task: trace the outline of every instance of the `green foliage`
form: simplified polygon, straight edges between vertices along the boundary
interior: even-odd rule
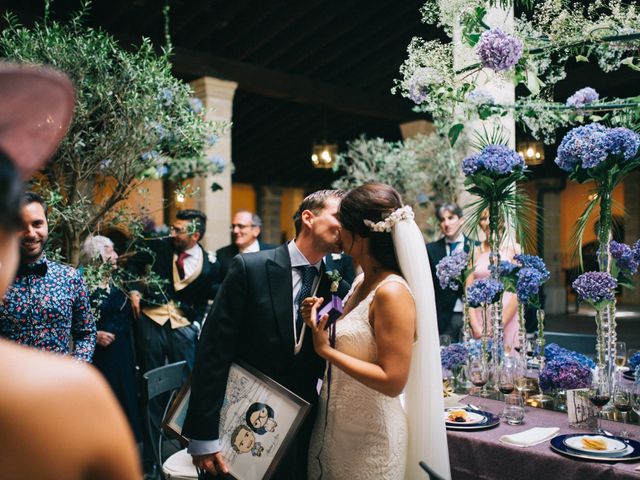
[[[34,187],[49,198],[52,208],[52,222],[55,226],[54,248],[61,247],[64,259],[77,264],[80,244],[90,233],[100,230],[115,212],[119,204],[137,188],[143,179],[164,176],[176,180],[221,172],[223,164],[205,157],[205,149],[215,142],[227,125],[206,121],[189,87],[173,76],[167,54],[156,54],[150,41],[144,39],[139,46],[126,51],[107,33],[85,26],[82,20],[91,4],[84,2],[79,12],[65,24],[46,18],[49,5],[47,0],[44,19],[36,22],[32,28],[22,27],[11,13],[4,16],[8,26],[0,34],[0,57],[21,63],[50,65],[65,72],[75,84],[76,98],[74,117],[67,136],[41,176],[36,179]],[[100,200],[96,199],[97,190],[106,196]]]
[[[529,94],[507,104],[479,104],[469,101],[466,94],[473,89],[481,73],[481,65],[479,61],[457,69],[446,55],[445,45],[437,40],[426,41],[415,37],[408,47],[408,56],[400,69],[400,77],[392,90],[416,102],[415,110],[431,114],[437,129],[443,134],[456,133],[456,125],[477,119],[486,120],[493,116],[513,114],[516,120],[536,138],[552,144],[556,141],[555,132],[560,128],[601,120],[620,126],[620,116],[635,121],[624,125],[631,128],[639,124],[638,112],[640,104],[638,97],[624,99],[601,99],[582,108],[572,107],[552,101],[554,86],[566,76],[565,67],[570,60],[596,63],[605,73],[624,67],[640,71],[640,7],[633,3],[626,3],[621,0],[595,0],[584,5],[566,0],[548,0],[515,2],[507,0],[427,0],[421,10],[424,23],[441,25],[451,38],[455,25],[460,25],[462,43],[474,49],[482,33],[492,27],[484,22],[488,8],[495,6],[508,7],[516,3],[532,9],[515,19],[513,30],[509,32],[523,43],[523,55],[512,70],[500,73],[503,78],[526,88]],[[419,78],[423,82],[429,81],[421,95],[415,95],[416,73],[420,69],[438,71],[431,79]]]
[[[360,138],[349,142],[347,152],[338,156],[336,169],[343,172],[343,176],[333,184],[337,188],[349,189],[367,182],[380,182],[389,184],[401,193],[406,203],[416,206],[428,200],[434,203],[455,201],[457,192],[457,180],[460,170],[456,157],[456,151],[450,147],[447,138],[434,134],[420,135],[402,142],[386,142],[380,138],[372,139]]]

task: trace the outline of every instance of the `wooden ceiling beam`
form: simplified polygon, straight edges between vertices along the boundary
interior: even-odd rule
[[[317,105],[336,110],[364,116],[400,121],[418,118],[402,100],[391,96],[382,96],[370,95],[354,89],[345,88],[297,75],[287,74],[272,70],[187,49],[176,47],[173,59],[174,71],[189,77],[211,76],[238,82],[240,89],[260,95],[303,104]]]

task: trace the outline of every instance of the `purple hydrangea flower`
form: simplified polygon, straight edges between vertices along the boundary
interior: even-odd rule
[[[566,105],[570,107],[579,108],[583,107],[588,104],[595,102],[599,99],[599,95],[597,91],[590,87],[586,87],[577,91],[566,100]]]
[[[466,294],[468,302],[471,307],[478,307],[482,305],[487,305],[493,303],[497,300],[498,296],[504,289],[502,282],[488,278],[475,280],[467,289]]]
[[[408,83],[408,90],[410,99],[417,104],[421,104],[427,99],[429,86],[439,81],[440,76],[436,70],[428,67],[420,67],[415,70]]]
[[[594,168],[606,160],[611,155],[621,155],[625,160],[629,160],[636,155],[640,146],[640,135],[626,128],[607,128],[597,123],[593,123],[588,125],[575,128],[568,132],[561,142],[555,162],[563,171],[572,172],[576,166],[586,169]]]
[[[506,146],[502,145],[489,145],[483,149],[480,153],[472,155],[463,160],[462,165],[462,169],[465,175],[469,176],[483,170],[500,175],[506,175],[511,173],[517,169],[523,169],[525,166],[524,159],[513,150]]]
[[[554,388],[563,389],[571,389],[586,388],[590,386],[592,379],[591,369],[568,357],[548,361],[540,373],[539,380],[540,387],[544,392]]]
[[[540,287],[544,281],[541,273],[537,269],[529,267],[523,267],[517,272],[516,292],[520,303],[524,305],[528,304],[538,295]]]
[[[523,44],[519,39],[506,33],[499,28],[496,27],[484,32],[481,36],[477,46],[477,52],[480,58],[483,67],[492,69],[497,72],[510,69],[517,64],[522,55],[523,49]]]
[[[640,264],[637,255],[637,251],[633,248],[625,244],[614,241],[610,241],[610,251],[611,255],[615,260],[617,265],[621,270],[625,270],[632,274],[636,273]]]
[[[441,354],[441,366],[448,370],[452,370],[457,367],[460,366],[466,362],[468,356],[468,352],[466,347],[460,343],[453,343],[448,346],[442,349]]]
[[[527,254],[518,254],[514,256],[515,260],[520,263],[523,268],[532,268],[538,271],[541,275],[542,281],[547,281],[550,277],[550,273],[547,268],[542,258],[538,256]]]
[[[468,254],[461,250],[457,250],[450,255],[443,258],[436,266],[436,275],[443,290],[449,288],[455,291],[458,290],[462,275],[468,264]]]
[[[580,301],[584,301],[595,304],[605,301],[610,301],[614,299],[614,290],[617,286],[617,280],[606,272],[597,272],[591,271],[582,274],[573,282],[572,287],[576,292]]]

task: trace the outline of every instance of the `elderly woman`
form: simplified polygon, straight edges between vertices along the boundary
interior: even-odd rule
[[[107,237],[98,235],[88,237],[83,243],[81,251],[81,262],[85,265],[91,264],[99,267],[107,263],[112,268],[106,270],[101,283],[91,293],[91,300],[98,313],[97,324],[97,343],[93,361],[94,366],[105,376],[127,416],[137,441],[142,441],[140,422],[140,416],[137,399],[135,371],[135,363],[131,330],[132,311],[128,296],[114,284],[111,271],[117,268],[118,255],[114,249],[113,242]]]

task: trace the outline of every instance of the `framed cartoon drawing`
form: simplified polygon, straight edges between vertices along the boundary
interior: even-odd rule
[[[233,477],[239,480],[266,479],[270,478],[295,436],[310,408],[308,403],[270,378],[248,365],[233,363],[230,369],[225,396],[220,414],[220,430],[222,453]],[[168,412],[163,425],[164,429],[176,435],[186,445],[187,441],[181,434],[190,396],[190,387],[187,382],[177,396]]]

